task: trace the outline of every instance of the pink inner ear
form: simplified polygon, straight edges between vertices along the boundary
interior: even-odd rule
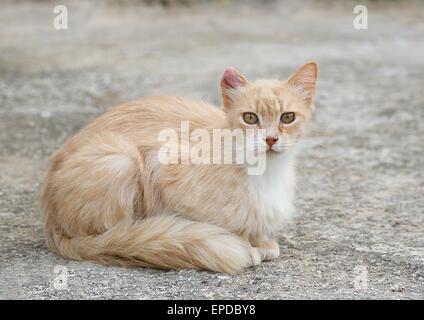
[[[226,87],[235,88],[239,87],[245,84],[245,80],[236,70],[232,68],[229,68],[225,70],[221,80],[222,85]]]

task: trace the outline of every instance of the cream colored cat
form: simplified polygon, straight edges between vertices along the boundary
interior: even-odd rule
[[[301,136],[311,116],[317,70],[316,63],[308,63],[286,81],[270,80],[249,81],[233,68],[225,70],[221,81],[223,108],[175,97],[150,97],[116,107],[98,118],[63,145],[52,157],[42,196],[48,247],[64,257],[79,260],[86,259],[108,264],[178,269],[193,268],[231,273],[239,272],[264,260],[276,259],[279,255],[279,245],[270,237],[291,214],[294,182],[293,169],[293,147]],[[163,144],[158,137],[163,129],[171,129],[180,132],[182,121],[189,121],[191,131],[203,128],[212,134],[214,129],[240,129],[244,132],[250,129],[258,133],[254,142],[246,147],[256,150],[266,157],[266,168],[262,175],[249,175],[244,164],[194,164],[186,161],[188,155],[178,154],[179,164],[163,164],[157,156]],[[180,141],[180,143],[193,147],[193,141]]]

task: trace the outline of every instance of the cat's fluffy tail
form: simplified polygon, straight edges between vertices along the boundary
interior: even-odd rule
[[[103,263],[126,266],[139,266],[171,269],[194,268],[219,272],[234,273],[242,271],[247,267],[261,263],[260,255],[256,248],[251,247],[250,243],[231,233],[219,227],[205,223],[190,221],[178,216],[168,215],[161,215],[142,220],[130,221],[123,220],[104,233],[92,236],[68,238],[58,233],[53,232],[49,234],[47,243],[49,247],[65,257],[78,260],[86,259]]]

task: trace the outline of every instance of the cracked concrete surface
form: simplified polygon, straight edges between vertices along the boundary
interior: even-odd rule
[[[267,299],[386,298],[395,299],[424,298],[424,142],[424,3],[416,1],[380,1],[366,2],[369,12],[369,30],[358,31],[352,27],[354,1],[293,1],[257,3],[219,3],[163,8],[129,1],[61,1],[68,6],[69,30],[55,31],[52,26],[54,1],[2,1],[0,19],[0,297],[6,299],[81,299],[238,298]],[[320,69],[315,112],[311,130],[298,164],[299,180],[297,206],[298,217],[279,235],[282,257],[235,276],[194,271],[165,271],[108,267],[86,262],[67,261],[49,252],[43,242],[43,230],[37,200],[48,156],[68,138],[89,121],[113,105],[144,95],[173,94],[199,98],[219,104],[218,80],[224,68],[232,64],[250,77],[285,77],[308,60],[317,60]],[[67,271],[67,288],[55,285],[61,275],[57,266],[65,266]]]

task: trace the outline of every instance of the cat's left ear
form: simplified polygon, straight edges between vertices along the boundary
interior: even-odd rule
[[[317,78],[317,66],[315,62],[311,62],[306,64],[302,67],[294,74],[289,78],[288,82],[289,86],[293,88],[296,92],[303,100],[308,107],[312,104],[313,96],[314,98],[316,80]]]
[[[238,90],[247,85],[248,81],[239,71],[234,68],[230,67],[225,70],[221,79],[221,90],[223,101],[223,103],[226,108],[230,107],[233,101],[234,96]]]

